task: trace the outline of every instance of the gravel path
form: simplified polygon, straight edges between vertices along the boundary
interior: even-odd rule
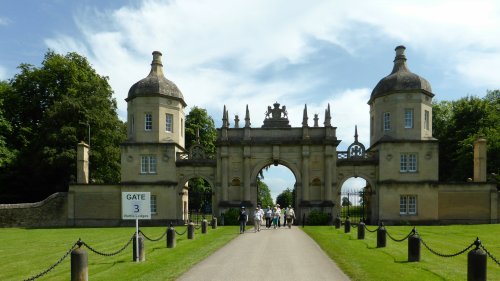
[[[268,280],[284,280],[288,281],[303,280],[317,281],[322,280],[350,280],[309,236],[295,226],[290,229],[286,228],[274,229],[264,229],[256,233],[252,229],[241,235],[203,261],[196,265],[177,280],[257,280],[261,281]]]

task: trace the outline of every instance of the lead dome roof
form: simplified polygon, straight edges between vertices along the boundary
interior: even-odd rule
[[[405,92],[417,90],[422,92],[432,97],[434,96],[430,83],[425,79],[416,74],[412,73],[408,68],[406,64],[406,57],[404,53],[406,48],[403,46],[399,46],[395,48],[396,54],[394,61],[394,66],[392,72],[387,76],[380,80],[373,90],[369,101],[369,105],[376,98],[395,92]]]
[[[144,96],[154,96],[159,95],[173,98],[181,101],[184,106],[186,106],[183,96],[181,92],[175,84],[164,76],[163,69],[163,65],[161,59],[162,53],[158,51],[154,51],[152,54],[153,56],[153,60],[151,64],[151,70],[148,76],[132,85],[128,93],[128,98],[127,96],[126,101],[128,101],[134,98]]]

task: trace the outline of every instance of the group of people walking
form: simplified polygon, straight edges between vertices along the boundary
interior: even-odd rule
[[[283,216],[283,228],[286,224],[290,229],[295,219],[295,213],[293,209],[290,205],[285,209],[281,209],[279,204],[277,204],[272,209],[269,205],[265,211],[258,205],[253,213],[254,229],[255,232],[259,232],[264,219],[266,224],[266,229],[270,229],[272,225],[274,229],[281,227],[281,216]],[[245,232],[245,227],[248,221],[248,215],[244,206],[242,206],[240,212],[239,220],[240,224],[240,234]]]

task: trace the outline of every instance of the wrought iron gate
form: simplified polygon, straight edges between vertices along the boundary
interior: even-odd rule
[[[340,198],[340,204],[341,208],[340,217],[344,222],[348,216],[352,223],[358,223],[361,221],[366,222],[370,222],[370,216],[369,207],[370,201],[371,191],[366,189],[359,190],[342,190]]]

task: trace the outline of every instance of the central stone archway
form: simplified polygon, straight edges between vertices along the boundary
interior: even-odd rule
[[[339,193],[343,175],[339,173],[338,165],[339,155],[337,148],[340,142],[336,136],[336,127],[331,126],[331,115],[329,105],[325,112],[324,126],[319,127],[317,114],[312,127],[308,125],[307,107],[304,107],[302,127],[293,127],[289,125],[288,114],[285,107],[276,102],[272,107],[268,107],[262,127],[254,128],[250,126],[250,114],[247,106],[244,126],[240,127],[238,115],[234,119],[234,127],[229,127],[228,112],[224,106],[222,127],[217,130],[218,135],[216,144],[217,152],[213,160],[187,157],[177,162],[191,161],[176,165],[181,169],[177,172],[181,177],[196,176],[213,179],[214,193],[213,207],[214,215],[219,216],[230,208],[239,208],[240,206],[253,207],[257,206],[257,174],[264,168],[271,165],[282,165],[290,169],[296,180],[294,187],[296,191],[295,209],[297,215],[301,217],[313,210],[318,210],[333,216],[339,213]],[[355,166],[364,161],[364,147],[359,145],[354,147],[352,153],[339,152],[347,157],[341,160],[358,160]],[[185,187],[181,183],[178,187],[180,194]]]

